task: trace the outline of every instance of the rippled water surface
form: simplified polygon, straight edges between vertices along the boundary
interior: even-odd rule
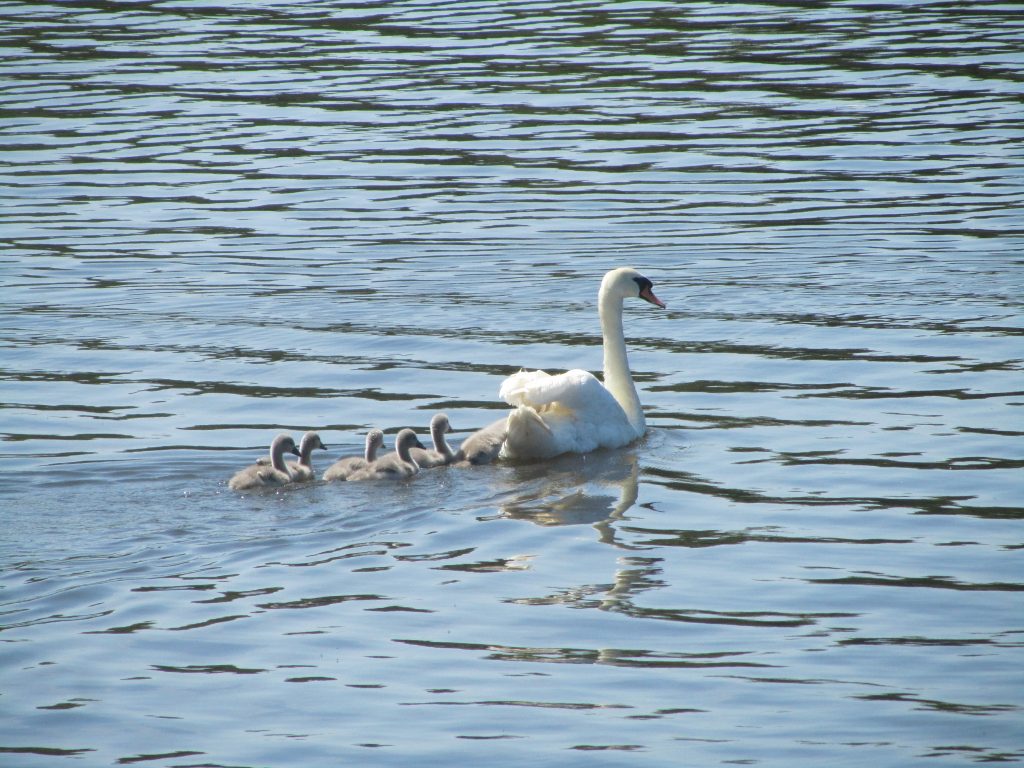
[[[474,765],[929,765],[1024,762],[1023,335],[1024,17],[1012,3],[411,2],[78,2],[0,4],[0,438],[0,765],[199,766]],[[642,268],[669,309],[628,302],[624,326],[650,433],[633,447],[533,464],[431,470],[404,484],[311,484],[268,493],[232,493],[225,482],[280,433],[318,429],[329,447],[316,466],[359,451],[367,428],[424,427],[436,411],[450,414],[454,442],[503,414],[497,386],[519,368],[602,367],[595,295],[602,273],[623,263]]]

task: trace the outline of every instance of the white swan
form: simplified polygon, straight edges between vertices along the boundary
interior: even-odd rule
[[[409,453],[420,468],[430,468],[442,466],[452,463],[455,456],[451,448],[447,443],[445,434],[453,432],[447,415],[439,412],[431,419],[430,428],[432,439],[433,449],[422,449],[413,447]]]
[[[424,449],[413,429],[402,429],[398,434],[395,441],[396,451],[378,459],[365,468],[354,473],[347,478],[349,482],[356,481],[383,479],[400,479],[412,476],[418,473],[419,467],[410,454],[410,450],[414,447]]]
[[[344,457],[338,460],[325,471],[322,477],[323,481],[342,481],[347,480],[349,476],[358,471],[364,469],[376,460],[378,450],[384,446],[384,433],[378,429],[372,429],[366,434],[364,455]]]
[[[244,490],[252,488],[284,485],[290,483],[292,479],[284,458],[285,453],[300,455],[292,437],[285,434],[280,434],[273,439],[270,448],[270,465],[256,463],[238,472],[229,480],[229,487],[233,490]]]
[[[598,306],[603,337],[604,363],[604,384],[587,371],[577,369],[553,376],[541,371],[523,371],[506,378],[498,395],[515,408],[507,417],[507,433],[499,456],[510,459],[536,459],[552,457],[564,453],[585,453],[596,449],[622,447],[645,433],[645,419],[629,368],[622,325],[623,299],[640,298],[663,309],[666,305],[653,294],[651,281],[632,268],[620,268],[608,272],[603,278],[598,295]]]
[[[506,437],[507,425],[507,417],[498,420],[466,437],[462,442],[459,449],[456,453],[453,462],[461,466],[488,464],[495,460],[499,455]]]
[[[287,461],[287,469],[291,478],[291,482],[305,482],[315,479],[315,473],[312,467],[311,459],[313,450],[318,449],[326,450],[327,446],[323,443],[318,433],[314,431],[308,431],[302,437],[299,447],[299,461]],[[270,466],[270,459],[266,457],[261,457],[256,463],[261,466]]]

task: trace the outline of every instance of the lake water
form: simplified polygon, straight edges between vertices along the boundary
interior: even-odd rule
[[[1024,17],[1013,3],[421,2],[145,2],[4,2],[0,56],[0,454],[0,764],[7,766],[430,766],[450,764],[505,766],[939,766],[1024,762],[1024,345],[1024,129]],[[628,301],[624,327],[650,433],[631,448],[532,464],[432,470],[401,484],[312,484],[266,493],[231,493],[225,481],[280,433],[317,428],[329,447],[316,466],[360,451],[366,429],[424,428],[435,411],[449,413],[458,440],[504,413],[497,387],[519,368],[601,370],[595,291],[605,270],[627,264],[643,270],[669,309]]]

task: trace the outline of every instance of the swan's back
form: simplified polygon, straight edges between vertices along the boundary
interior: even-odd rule
[[[420,468],[433,468],[447,465],[454,461],[455,455],[446,440],[445,435],[452,431],[448,415],[439,412],[431,420],[430,427],[433,449],[424,449],[413,447],[409,450],[412,458]]]
[[[611,413],[622,411],[622,407],[598,379],[588,371],[575,369],[554,376],[543,371],[524,371],[509,377],[504,381],[499,391],[499,396],[512,406],[526,405],[541,409],[556,403],[560,406],[580,413],[593,412],[588,418],[596,420]]]
[[[508,378],[500,392],[506,401],[518,407],[509,414],[506,435],[499,455],[509,459],[548,458],[564,453],[585,453],[600,448],[612,448],[624,446],[636,439],[637,433],[621,406],[610,392],[589,371],[573,370],[554,376],[541,372],[520,373]]]
[[[370,463],[360,456],[348,456],[338,460],[324,471],[322,478],[326,482],[340,481],[344,481],[355,472],[365,468]]]
[[[367,433],[364,452],[363,456],[350,456],[339,459],[324,472],[322,479],[329,482],[336,481],[346,481],[355,473],[368,467],[376,458],[377,451],[384,445],[384,433],[378,429],[373,429]]]
[[[291,476],[266,464],[254,464],[236,473],[229,481],[229,488],[236,491],[265,487],[269,487],[285,485],[291,482]]]
[[[282,434],[277,436],[271,444],[269,462],[265,464],[256,463],[241,470],[234,474],[227,485],[233,490],[245,490],[254,488],[282,486],[292,482],[292,477],[284,460],[284,453],[300,454],[293,440],[290,436]]]
[[[477,465],[487,464],[498,458],[507,433],[507,416],[498,420],[466,437],[461,444],[455,456],[455,462]]]
[[[396,451],[382,457],[371,463],[366,467],[351,474],[346,480],[350,481],[383,480],[395,480],[410,477],[418,473],[419,467],[409,453],[413,447],[424,449],[412,429],[402,429],[396,438]]]
[[[556,405],[550,406],[541,413],[531,406],[521,406],[512,411],[507,418],[508,430],[500,451],[500,457],[510,459],[536,459],[549,458],[565,453],[587,453],[602,448],[615,448],[627,445],[637,438],[634,428],[621,410],[608,410],[602,418],[600,410],[576,411]]]
[[[413,476],[418,473],[418,466],[410,462],[402,461],[394,452],[384,456],[365,467],[352,473],[346,480],[354,482],[372,480],[400,479]]]

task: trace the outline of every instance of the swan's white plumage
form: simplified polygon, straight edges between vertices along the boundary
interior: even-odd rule
[[[515,408],[507,417],[507,431],[500,456],[511,459],[540,459],[567,453],[585,453],[600,448],[615,448],[629,444],[643,435],[646,429],[644,417],[629,368],[622,328],[622,303],[625,298],[641,298],[660,307],[665,305],[652,294],[650,281],[634,269],[620,268],[607,273],[602,281],[598,301],[603,336],[604,358],[604,384],[588,371],[576,369],[555,376],[542,371],[522,371],[505,379],[498,395]]]
[[[576,411],[583,411],[589,408],[600,408],[613,412],[625,412],[614,397],[592,373],[577,368],[558,375],[551,375],[543,371],[522,371],[505,379],[499,391],[499,396],[511,405],[533,407],[539,409],[555,404]]]

